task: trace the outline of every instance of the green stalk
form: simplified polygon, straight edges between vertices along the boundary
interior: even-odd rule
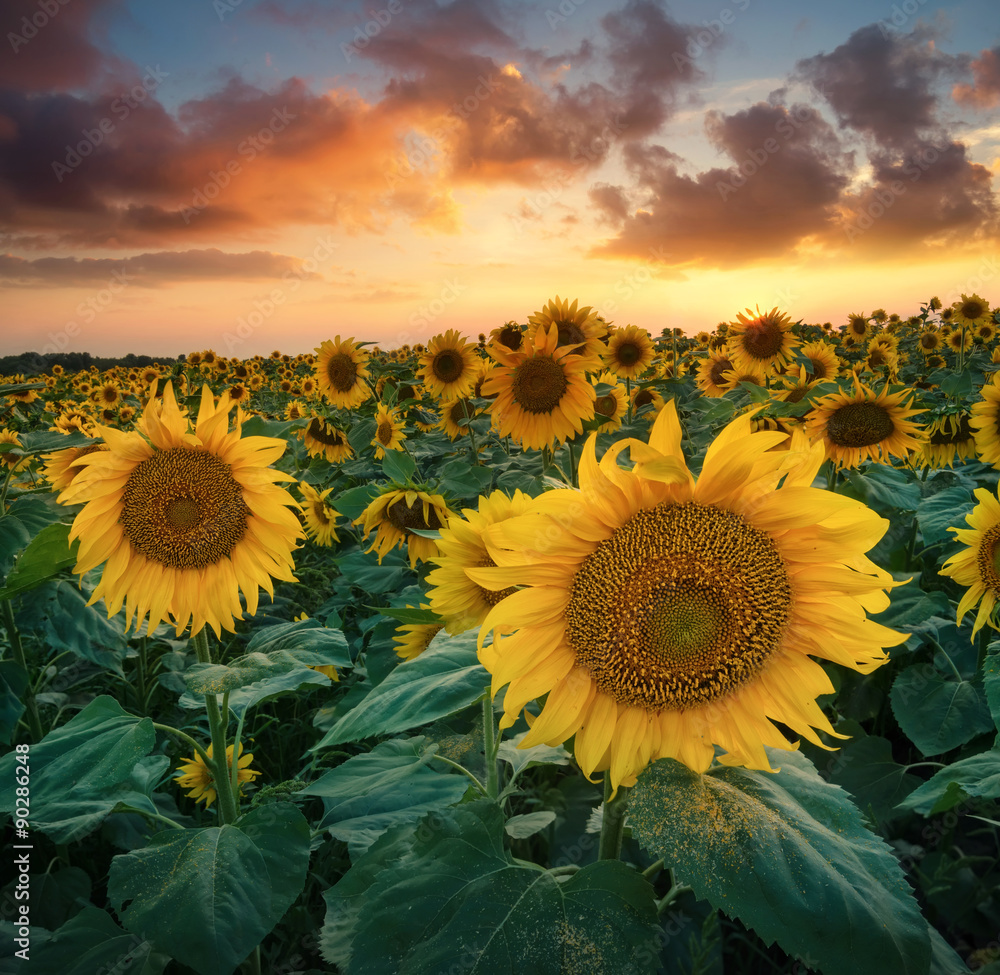
[[[496,752],[498,745],[493,710],[491,688],[487,688],[482,705],[482,716],[484,743],[484,753],[486,761],[486,794],[489,798],[496,799],[499,791],[498,784],[498,770]]]
[[[605,772],[604,781],[604,803],[598,856],[598,860],[619,859],[621,853],[627,805],[627,787],[620,786],[612,799],[611,770]]]
[[[205,700],[211,735],[213,756],[211,760],[213,779],[219,799],[219,817],[223,825],[234,822],[238,816],[238,809],[231,786],[226,753],[226,730],[228,723],[228,714],[224,720],[220,712],[216,695],[206,693]],[[191,637],[191,642],[200,663],[210,663],[211,659],[208,646],[207,630],[203,627],[199,632]]]
[[[27,664],[19,633],[14,618],[13,610],[9,598],[3,601],[3,621],[12,650],[14,659],[24,670],[27,676],[28,671]],[[37,742],[44,738],[44,734],[33,690],[29,684],[25,692],[25,702],[29,727],[33,741]]]
[[[212,766],[212,760],[208,755],[206,750],[193,738],[182,731],[169,725],[153,722],[154,729],[174,736],[186,742],[196,753],[200,755],[206,766]]]
[[[465,429],[470,440],[470,450],[472,454],[472,462],[476,465],[480,465],[480,461],[474,433],[472,426],[472,420],[475,415],[475,409],[470,414],[470,405],[467,399],[463,401],[463,409],[469,422]]]

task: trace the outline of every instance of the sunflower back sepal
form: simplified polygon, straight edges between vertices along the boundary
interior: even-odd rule
[[[694,893],[755,931],[766,944],[777,942],[785,952],[830,975],[881,975],[889,970],[900,975],[926,975],[933,950],[929,930],[899,864],[886,843],[866,827],[862,813],[843,789],[822,779],[810,761],[798,752],[767,748],[774,773],[718,765],[699,775],[672,759],[659,760],[643,770],[629,796],[629,822],[633,837],[654,857],[660,857]]]

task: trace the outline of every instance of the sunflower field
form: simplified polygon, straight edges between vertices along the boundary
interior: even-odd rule
[[[755,307],[695,336],[607,323],[594,308],[558,299],[473,341],[453,329],[401,350],[336,335],[308,354],[225,358],[208,349],[150,367],[0,376],[0,789],[10,881],[2,889],[0,972],[57,975],[292,973],[399,975],[824,973],[828,975],[1000,975],[1000,637],[995,640],[1000,596],[1000,311],[973,293],[946,307],[935,297],[908,319],[881,310],[818,326]]]

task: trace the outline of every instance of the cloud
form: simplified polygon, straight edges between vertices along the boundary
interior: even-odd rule
[[[110,280],[121,280],[140,287],[156,287],[182,281],[215,280],[271,280],[293,275],[299,280],[320,279],[320,275],[304,270],[302,259],[266,251],[227,253],[215,248],[170,252],[145,253],[129,258],[100,258],[48,257],[29,260],[11,255],[0,255],[0,285],[27,287],[79,287],[105,283]]]
[[[952,97],[959,104],[981,109],[990,108],[1000,104],[1000,45],[991,49],[983,50],[978,58],[971,61],[970,66],[972,70],[974,81],[972,85],[961,83],[955,85],[952,91]]]

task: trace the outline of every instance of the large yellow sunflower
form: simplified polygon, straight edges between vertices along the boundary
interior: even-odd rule
[[[841,364],[834,347],[830,343],[820,340],[803,344],[799,351],[802,355],[809,359],[812,369],[812,378],[817,381],[836,379]]]
[[[982,400],[971,407],[969,424],[972,429],[978,456],[982,462],[1000,466],[1000,371],[979,390]]]
[[[624,328],[616,329],[610,333],[604,357],[605,366],[609,371],[622,378],[636,379],[648,370],[653,360],[655,352],[654,345],[647,331],[636,326],[629,325]]]
[[[538,327],[532,341],[526,341],[519,352],[507,352],[501,347],[491,348],[490,353],[501,366],[483,383],[482,391],[485,397],[494,396],[489,409],[493,422],[502,436],[510,436],[526,447],[535,449],[560,443],[582,432],[584,421],[593,418],[595,393],[586,376],[587,366],[585,357],[574,355],[571,347],[558,348],[558,330],[553,325],[547,329]]]
[[[575,757],[586,775],[609,768],[612,787],[631,784],[650,761],[671,756],[699,773],[710,767],[715,744],[726,750],[725,763],[770,770],[764,747],[793,748],[778,724],[819,745],[817,731],[834,732],[815,699],[834,689],[813,655],[868,673],[888,659],[882,650],[907,638],[866,618],[886,608],[892,578],[864,556],[890,525],[858,501],[810,487],[824,459],[823,449],[773,451],[786,434],[751,431],[750,416],[737,417],[711,444],[696,482],[681,452],[681,430],[673,403],[667,402],[651,432],[649,442],[619,441],[597,463],[594,436],[585,445],[579,469],[580,489],[558,489],[539,496],[527,513],[490,528],[487,548],[497,567],[465,570],[472,580],[490,587],[523,586],[492,608],[480,631],[480,659],[493,676],[493,693],[506,685],[502,726],[509,728],[529,701],[548,695],[522,746],[560,743],[575,735]],[[514,635],[495,635],[491,646],[481,646],[497,626],[520,627]],[[618,466],[619,452],[630,445],[635,469]]]
[[[467,436],[469,431],[468,422],[477,415],[477,409],[469,398],[461,398],[442,404],[441,418],[436,427],[441,430],[453,441],[463,436]]]
[[[321,546],[330,546],[339,539],[335,527],[339,512],[325,501],[332,491],[332,487],[320,492],[306,482],[300,482],[298,486],[303,498],[302,513],[306,535]]]
[[[599,421],[598,431],[611,432],[620,429],[627,414],[628,401],[625,390],[614,374],[610,371],[593,378],[595,389],[595,420]],[[597,396],[596,386],[603,384],[611,387],[610,392]]]
[[[439,555],[430,559],[436,566],[427,576],[429,607],[444,620],[447,632],[454,634],[463,632],[482,623],[491,607],[515,590],[511,588],[496,591],[482,587],[467,576],[466,569],[495,565],[486,547],[485,534],[489,527],[526,511],[532,499],[520,490],[515,490],[513,499],[498,490],[479,498],[478,510],[463,509],[461,518],[452,517],[441,531],[438,546]]]
[[[586,370],[590,371],[600,369],[605,348],[603,340],[607,333],[607,325],[589,305],[579,308],[577,299],[570,303],[557,297],[530,316],[528,322],[528,339],[538,345],[540,332],[548,332],[553,325],[557,332],[556,344],[559,349],[565,348],[582,359]]]
[[[917,346],[922,354],[926,357],[936,352],[941,347],[941,336],[936,328],[930,327],[920,333],[917,343]]]
[[[973,638],[986,622],[996,630],[992,615],[1000,594],[1000,505],[998,497],[984,488],[977,488],[974,493],[979,502],[965,518],[969,528],[950,528],[956,535],[956,539],[967,547],[948,559],[940,571],[940,575],[953,578],[956,583],[967,588],[957,607],[957,622],[960,626],[965,614],[978,604],[979,608],[973,627]]]
[[[320,417],[313,417],[307,427],[298,433],[302,438],[310,457],[324,456],[329,463],[340,463],[351,458],[353,454],[353,449],[348,441],[346,433]]]
[[[878,394],[856,380],[854,395],[841,391],[819,398],[805,419],[807,432],[812,439],[823,442],[830,458],[839,467],[856,467],[865,460],[888,463],[891,454],[903,459],[921,446],[922,429],[908,418],[924,411],[910,408],[912,393],[905,390],[890,394],[887,386]]]
[[[448,523],[450,512],[442,495],[432,495],[422,490],[389,484],[366,508],[353,524],[362,524],[364,537],[377,528],[376,537],[367,552],[377,551],[379,564],[392,547],[406,545],[411,567],[415,568],[417,561],[430,559],[438,552],[435,540],[414,533],[413,529],[432,531],[444,528]]]
[[[856,341],[862,341],[868,336],[870,329],[870,317],[866,316],[862,313],[850,313],[845,327],[845,338],[850,338]]]
[[[723,397],[731,386],[724,378],[725,374],[733,370],[733,363],[726,349],[709,351],[708,357],[699,362],[696,384],[705,396],[712,398]]]
[[[370,445],[375,446],[375,460],[381,460],[385,455],[386,451],[391,450],[399,451],[403,450],[403,441],[405,437],[403,422],[397,418],[395,411],[380,403],[377,408],[376,421],[376,431]]]
[[[990,304],[977,294],[967,295],[963,293],[960,299],[952,304],[953,316],[952,320],[965,325],[973,328],[989,320]]]
[[[745,369],[756,372],[770,373],[787,364],[799,342],[791,330],[791,321],[787,314],[780,313],[776,307],[768,312],[761,313],[758,306],[756,311],[746,308],[746,314],[738,313],[736,322],[730,323],[728,333],[728,350],[735,369],[740,372]]]
[[[315,378],[320,393],[335,407],[352,409],[362,404],[372,393],[366,381],[369,375],[368,366],[370,357],[367,352],[357,347],[354,338],[349,338],[341,341],[339,334],[334,340],[325,340],[316,350],[318,356],[315,366],[316,373]]]
[[[42,459],[45,463],[42,474],[56,492],[61,492],[82,472],[80,467],[74,466],[74,462],[80,457],[98,451],[108,450],[107,446],[102,443],[96,443],[83,447],[71,447],[42,455]]]
[[[73,464],[86,467],[58,497],[62,504],[86,504],[75,518],[69,537],[81,539],[75,570],[79,575],[103,564],[104,568],[89,603],[104,598],[110,617],[126,605],[126,629],[136,615],[138,627],[148,615],[150,635],[159,622],[172,620],[179,636],[190,621],[192,636],[209,624],[218,636],[221,628],[234,632],[234,619],[243,618],[239,592],[244,594],[249,615],[256,613],[260,586],[273,596],[272,577],[294,582],[292,552],[302,534],[297,517],[287,508],[299,506],[278,482],[296,479],[270,467],[288,446],[282,439],[242,436],[239,416],[231,430],[228,416],[233,407],[225,393],[216,406],[209,386],[203,387],[199,415],[194,425],[179,409],[169,382],[164,389],[162,403],[152,398],[144,411],[142,432],[123,433],[110,427],[97,427],[109,449],[79,457]]]
[[[179,786],[187,790],[185,794],[198,802],[204,802],[207,810],[217,798],[214,774],[205,763],[200,754],[196,753],[192,758],[186,760],[180,765],[175,778]],[[248,767],[254,758],[252,753],[243,754],[243,746],[241,742],[237,764],[238,768],[237,779],[239,790],[242,796],[244,784],[254,781],[261,773]],[[234,749],[235,745],[229,745],[226,750],[228,768],[231,772]],[[210,743],[205,750],[212,759],[212,746]]]
[[[474,344],[469,342],[456,330],[450,330],[434,337],[429,341],[427,350],[420,358],[418,374],[427,390],[442,401],[466,397],[471,393],[478,374],[479,363]]]

